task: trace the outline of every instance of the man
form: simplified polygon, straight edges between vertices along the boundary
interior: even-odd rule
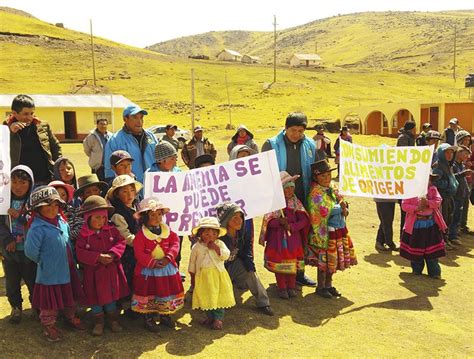
[[[457,118],[452,118],[449,122],[449,126],[444,130],[442,138],[443,142],[448,143],[453,146],[457,145],[456,140],[456,135],[460,128],[458,124],[459,122]]]
[[[100,181],[105,181],[104,162],[104,149],[109,139],[111,138],[112,134],[111,132],[107,131],[108,121],[107,119],[98,119],[96,122],[96,128],[90,132],[88,136],[84,139],[83,144],[84,153],[89,157],[89,165],[91,168],[91,173],[95,173]]]
[[[11,164],[12,168],[20,164],[28,166],[33,171],[36,185],[47,184],[52,180],[54,162],[62,155],[61,147],[59,142],[52,132],[48,123],[41,120],[35,116],[35,106],[34,101],[29,95],[20,94],[13,99],[11,107],[12,113],[3,124],[8,126],[10,130],[10,150]]]
[[[310,189],[311,179],[311,164],[319,160],[323,160],[325,158],[317,156],[314,141],[304,133],[307,126],[307,116],[303,113],[298,112],[291,113],[287,116],[285,124],[285,129],[274,137],[267,140],[262,147],[262,152],[274,149],[276,153],[279,169],[279,171],[286,171],[292,176],[301,175],[295,182],[295,194],[300,201],[305,204]],[[315,286],[315,282],[305,276],[304,271],[298,271],[297,278],[297,282],[302,285]]]
[[[328,137],[324,135],[324,126],[322,125],[317,125],[315,129],[316,129],[317,133],[313,136],[313,139],[315,143],[317,153],[318,153],[319,157],[331,157],[331,141]]]
[[[149,113],[135,104],[131,104],[124,108],[123,114],[124,124],[122,129],[112,135],[105,147],[104,157],[105,175],[107,179],[115,177],[114,171],[113,171],[109,160],[112,153],[117,150],[123,150],[128,152],[133,159],[132,166],[132,171],[138,181],[143,183],[144,175],[145,170],[150,167],[155,162],[154,155],[155,148],[157,141],[153,134],[143,129],[143,117]]]
[[[426,133],[425,142],[426,140],[426,145],[429,146],[433,145],[434,146],[434,150],[431,165],[433,166],[437,163],[438,159],[437,150],[440,139],[441,141],[441,136],[439,132],[432,130],[431,130]]]
[[[419,135],[416,139],[415,141],[417,146],[426,146],[426,135],[429,130],[431,130],[432,126],[430,123],[424,123],[422,127],[422,130]]]
[[[217,152],[213,144],[209,140],[208,138],[203,137],[203,129],[200,125],[194,128],[194,135],[192,139],[187,143],[184,146],[181,153],[182,159],[189,169],[193,169],[195,165],[195,159],[200,156],[204,154],[210,154],[215,160],[216,158]]]
[[[168,124],[165,128],[165,134],[162,138],[162,142],[163,141],[169,142],[178,152],[179,145],[179,141],[178,140],[174,138],[177,128],[177,126],[176,125]]]

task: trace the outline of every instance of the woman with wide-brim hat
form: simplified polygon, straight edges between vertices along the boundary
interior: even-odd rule
[[[117,301],[129,294],[129,290],[124,272],[120,260],[124,252],[126,245],[125,241],[115,226],[109,223],[108,217],[114,212],[114,208],[107,203],[105,199],[97,195],[91,195],[84,201],[79,212],[83,218],[84,222],[76,242],[76,256],[83,269],[83,286],[86,298],[82,304],[91,307],[91,312],[94,318],[94,327],[91,333],[96,336],[102,336],[104,328],[104,314],[108,319],[110,328],[114,332],[120,332],[122,329],[118,321]]]
[[[352,241],[348,233],[345,219],[348,214],[348,204],[338,192],[337,188],[331,181],[331,175],[335,168],[331,168],[326,159],[311,164],[313,179],[307,203],[307,207],[313,231],[309,237],[307,248],[308,248],[307,262],[318,268],[318,282],[316,293],[325,298],[340,297],[341,293],[333,286],[332,277],[336,271],[346,269],[357,263]]]

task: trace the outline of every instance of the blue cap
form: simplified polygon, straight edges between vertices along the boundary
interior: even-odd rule
[[[139,106],[135,104],[131,104],[124,108],[123,113],[123,117],[127,117],[130,115],[135,115],[139,113],[143,113],[144,115],[148,115],[148,111],[144,110]]]

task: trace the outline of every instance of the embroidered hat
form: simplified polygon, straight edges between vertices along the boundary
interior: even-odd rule
[[[244,219],[245,215],[241,207],[234,203],[228,202],[224,202],[216,207],[217,216],[222,227],[226,228],[229,221],[236,213],[241,213]]]
[[[158,163],[169,157],[177,156],[177,152],[174,146],[168,142],[166,141],[162,141],[155,146],[155,161]]]
[[[139,113],[143,113],[143,115],[148,115],[148,113],[147,111],[142,109],[141,107],[137,105],[132,103],[124,108],[123,112],[123,116],[124,118],[129,116],[131,115],[135,115]]]
[[[61,199],[59,194],[55,188],[51,186],[40,186],[35,189],[32,192],[29,199],[29,209],[32,210],[44,206],[49,205],[55,201],[58,201],[61,206],[65,206],[65,202]]]
[[[211,163],[213,166],[215,163],[215,161],[213,156],[209,154],[205,154],[198,156],[195,160],[195,164],[194,168],[199,168],[205,163]]]
[[[459,144],[461,143],[463,139],[467,137],[471,137],[471,135],[468,131],[464,130],[460,130],[460,131],[456,133],[455,137],[456,139],[456,143]]]
[[[327,172],[336,170],[338,168],[331,168],[327,160],[321,160],[311,164],[311,173],[316,176]]]
[[[79,178],[78,179],[78,187],[79,187],[74,193],[74,197],[78,197],[82,196],[84,191],[89,187],[94,185],[100,188],[101,194],[104,194],[108,188],[108,186],[106,182],[100,181],[99,180],[96,174],[89,174],[91,175],[86,175]]]
[[[291,182],[295,182],[300,176],[301,175],[297,175],[291,176],[288,172],[284,171],[282,171],[281,170],[280,175],[281,182],[283,186],[288,183]]]
[[[110,200],[113,199],[113,195],[115,191],[119,188],[132,184],[136,185],[135,186],[136,191],[139,192],[143,187],[143,185],[139,182],[133,179],[131,176],[125,174],[123,175],[118,176],[113,180],[111,188],[107,191],[106,198]]]
[[[226,228],[221,227],[221,226],[218,219],[214,217],[202,217],[199,221],[197,225],[197,226],[192,229],[192,234],[196,236],[200,228],[208,228],[215,229],[219,231],[218,237],[220,237],[224,236],[227,232]]]
[[[439,132],[434,130],[429,130],[426,134],[425,138],[428,139],[434,139],[441,140],[441,136]]]
[[[134,161],[134,160],[128,152],[123,150],[117,150],[112,153],[109,160],[111,165],[111,166],[115,166],[121,162],[125,160],[127,160]]]
[[[163,210],[164,214],[168,213],[171,209],[167,207],[161,202],[160,202],[158,198],[154,197],[149,197],[151,198],[146,198],[141,201],[140,202],[138,206],[137,213],[142,213],[148,211],[155,211],[160,209]]]
[[[288,128],[294,126],[301,126],[305,128],[307,127],[307,118],[305,114],[301,112],[293,112],[288,115],[285,122],[285,128]]]
[[[66,191],[68,198],[68,202],[72,200],[74,197],[74,190],[75,190],[73,186],[65,183],[62,181],[56,180],[51,182],[47,185],[55,188],[57,188],[56,189],[60,187],[64,189]]]
[[[96,210],[107,210],[109,215],[110,215],[115,211],[114,207],[108,205],[107,201],[102,197],[97,195],[90,195],[84,202],[81,207],[79,212],[77,213],[82,215],[89,212]]]

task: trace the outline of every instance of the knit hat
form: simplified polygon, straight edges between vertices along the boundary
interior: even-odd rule
[[[74,199],[74,187],[71,185],[65,183],[62,181],[56,180],[51,182],[47,185],[57,189],[59,187],[63,188],[66,192],[68,197],[68,202]]]
[[[331,168],[327,160],[321,160],[311,164],[311,173],[316,176],[327,172],[336,170],[338,168]]]
[[[416,127],[416,123],[413,121],[406,121],[403,127],[406,130],[410,130]]]
[[[135,186],[136,191],[138,192],[142,189],[143,185],[139,182],[134,180],[131,176],[125,174],[123,175],[118,176],[113,180],[111,188],[107,191],[106,198],[110,200],[113,199],[113,193],[119,188],[132,184],[136,185]]]
[[[459,125],[458,124],[459,120],[456,118],[452,118],[449,122],[449,124]]]
[[[100,181],[99,180],[96,174],[89,174],[91,175],[86,175],[79,178],[78,181],[78,189],[74,192],[74,196],[77,197],[83,196],[82,195],[86,188],[87,188],[94,185],[100,188],[101,194],[104,194],[108,188],[108,186],[106,182]]]
[[[229,221],[233,216],[234,214],[238,213],[242,213],[242,216],[245,217],[245,215],[241,207],[234,203],[228,202],[224,202],[216,207],[217,216],[222,227],[226,228]]]
[[[111,165],[111,166],[115,166],[121,162],[125,160],[127,160],[134,161],[134,160],[128,152],[123,150],[117,150],[112,153],[109,160]]]
[[[195,158],[195,163],[194,168],[198,168],[204,163],[211,163],[213,166],[215,163],[215,161],[213,156],[209,154],[204,154]]]
[[[110,215],[115,211],[114,207],[108,205],[107,201],[102,197],[97,195],[92,195],[87,198],[82,205],[79,212],[77,213],[82,215],[92,211],[99,210],[107,210],[109,215]]]
[[[432,128],[432,125],[429,123],[424,123],[422,127],[424,129]]]
[[[65,202],[61,199],[59,194],[55,188],[51,186],[40,186],[35,189],[32,192],[29,199],[29,209],[32,210],[44,206],[49,205],[55,201],[58,201],[61,206],[65,206]]]
[[[149,197],[151,198],[146,198],[141,201],[140,202],[138,206],[137,213],[141,213],[149,211],[155,211],[160,209],[164,211],[165,214],[169,212],[170,208],[166,207],[162,202],[160,202],[158,198],[154,197]]]
[[[208,228],[215,229],[219,231],[218,237],[220,237],[224,236],[227,232],[226,228],[223,228],[219,223],[218,219],[214,217],[202,217],[199,221],[197,225],[197,226],[192,229],[192,234],[196,236],[200,228]]]
[[[455,137],[456,139],[456,143],[459,144],[460,144],[465,137],[471,137],[470,133],[468,131],[464,130],[459,130],[461,131],[457,132]]]
[[[169,157],[177,156],[177,152],[174,146],[168,142],[166,141],[162,141],[155,146],[155,161],[158,163]]]
[[[287,116],[285,124],[285,128],[288,128],[294,126],[303,126],[305,129],[307,126],[307,118],[305,114],[300,112],[293,112],[295,113],[291,113]]]
[[[441,136],[439,132],[434,130],[429,130],[426,134],[425,138],[428,139],[434,139],[441,140]]]

